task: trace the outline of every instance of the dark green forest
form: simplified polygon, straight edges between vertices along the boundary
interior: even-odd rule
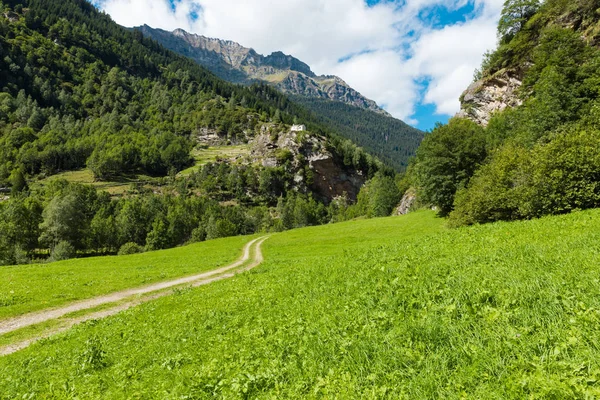
[[[293,96],[292,100],[313,111],[323,121],[345,137],[363,148],[371,154],[375,155],[383,162],[399,171],[404,171],[408,165],[410,158],[413,157],[425,134],[399,120],[340,102],[297,96]]]
[[[600,0],[569,1],[565,0],[548,0],[542,3],[534,0],[508,0],[505,4],[499,29],[499,48],[486,55],[478,77],[484,84],[499,75],[509,72],[523,78],[519,93],[522,105],[493,114],[488,126],[484,128],[468,120],[454,119],[447,125],[439,126],[425,138],[410,169],[412,183],[419,187],[422,198],[436,206],[442,215],[449,215],[452,225],[458,225],[533,218],[600,206],[600,50],[597,45],[600,38]]]
[[[391,169],[338,133],[308,111],[266,85],[243,87],[224,82],[193,62],[171,52],[137,32],[123,29],[85,0],[0,1],[0,197],[0,264],[19,263],[46,257],[55,260],[81,255],[153,250],[211,238],[319,224],[366,214],[390,213],[397,199],[383,194],[397,191]],[[255,165],[208,164],[187,178],[176,178],[176,173],[194,163],[190,155],[200,128],[211,128],[227,141],[245,141],[267,123],[282,128],[296,121],[306,124],[312,134],[327,138],[327,149],[342,168],[359,171],[376,183],[366,186],[355,206],[346,198],[330,202],[312,191],[307,160],[294,164],[286,159],[273,169]],[[160,178],[161,184],[153,190],[134,184],[123,198],[116,199],[92,187],[55,179],[42,186],[37,182],[60,172],[89,168],[99,181],[131,174],[144,174]],[[299,188],[293,179],[302,174],[308,185]],[[377,184],[384,180],[393,186]]]

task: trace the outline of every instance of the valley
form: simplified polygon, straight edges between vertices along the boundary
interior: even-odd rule
[[[0,0],[0,399],[594,399],[600,397],[600,4],[599,0],[553,0],[393,2],[351,1],[262,4],[186,1]],[[433,127],[427,134],[396,118],[337,76],[316,74],[310,65],[280,49],[306,56],[315,68],[347,73],[347,80],[378,98],[386,109],[416,125],[424,117]],[[211,33],[253,41],[268,56],[230,40],[209,37]],[[294,30],[280,28],[292,14],[297,23]]]

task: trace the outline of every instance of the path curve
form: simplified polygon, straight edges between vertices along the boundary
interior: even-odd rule
[[[259,246],[269,237],[261,237],[251,241],[244,246],[243,254],[241,258],[233,263],[218,269],[195,275],[157,283],[137,288],[125,290],[93,298],[72,303],[66,306],[43,311],[39,311],[0,321],[0,335],[4,334],[29,326],[60,318],[61,317],[74,312],[94,308],[106,304],[113,303],[138,295],[142,295],[162,290],[173,287],[184,285],[189,283],[193,286],[197,286],[208,283],[218,279],[209,279],[216,276],[221,279],[233,276],[236,274],[221,275],[229,271],[241,266],[249,260],[252,246],[257,242],[255,258],[252,268],[262,262],[262,254]],[[243,270],[247,270],[246,266]]]

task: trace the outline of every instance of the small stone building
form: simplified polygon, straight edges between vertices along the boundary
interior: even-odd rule
[[[304,125],[294,125],[291,127],[291,131],[294,132],[306,131],[306,126]]]

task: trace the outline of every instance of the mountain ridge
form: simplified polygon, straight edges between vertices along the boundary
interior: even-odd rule
[[[171,32],[146,25],[132,28],[141,31],[144,35],[156,40],[169,49],[184,55],[204,66],[223,79],[242,84],[249,84],[259,81],[271,84],[286,94],[299,95],[316,98],[338,101],[375,112],[382,115],[391,116],[374,101],[367,98],[354,89],[341,78],[333,75],[316,75],[311,69],[309,65],[294,57],[279,51],[274,52],[267,56],[260,54],[251,48],[245,47],[236,42],[190,33],[182,29],[177,29]]]

